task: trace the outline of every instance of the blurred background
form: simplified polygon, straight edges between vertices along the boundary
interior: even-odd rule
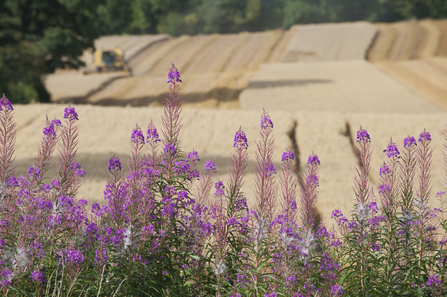
[[[172,36],[221,33],[230,33],[264,31],[281,28],[285,30],[296,24],[363,21],[374,22],[392,22],[402,20],[431,18],[438,19],[447,17],[447,1],[443,0],[1,0],[0,5],[0,93],[7,93],[13,103],[50,102],[51,96],[44,84],[45,75],[52,73],[57,69],[76,69],[86,64],[81,58],[83,51],[94,46],[94,40],[100,36],[112,35],[168,34]]]

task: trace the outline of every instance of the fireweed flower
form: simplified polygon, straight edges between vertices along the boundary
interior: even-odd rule
[[[74,162],[70,165],[70,169],[74,170],[75,169],[81,169],[81,167],[79,163],[78,162]]]
[[[178,70],[173,63],[170,70],[167,76],[168,76],[168,78],[167,83],[172,84],[176,84],[174,83],[178,82],[182,83],[182,81]]]
[[[320,165],[320,162],[318,156],[314,154],[313,154],[309,156],[307,164],[311,164],[318,165],[316,164]]]
[[[384,193],[384,194],[390,191],[391,190],[388,184],[384,184],[382,185],[381,185],[379,189],[379,193]]]
[[[176,149],[174,144],[168,143],[166,143],[163,149],[163,153],[165,154],[169,154],[169,153],[173,155],[176,153]]]
[[[119,158],[115,156],[113,156],[109,161],[108,170],[111,172],[116,169],[121,170],[122,170],[121,163]]]
[[[43,283],[45,280],[44,273],[41,271],[37,270],[32,272],[31,273],[30,277],[34,282],[38,282]]]
[[[60,120],[58,119],[53,119],[51,122],[52,125],[62,127],[62,124]]]
[[[216,171],[216,167],[214,162],[210,160],[207,160],[205,166],[205,170],[210,171]]]
[[[145,142],[149,143],[151,141],[156,142],[160,142],[159,135],[156,128],[151,129],[150,127],[147,131],[147,141]]]
[[[391,172],[390,168],[384,163],[384,165],[380,168],[380,172],[379,173],[380,177],[385,177],[383,176],[391,173]]]
[[[179,191],[177,194],[178,200],[181,201],[188,198],[188,192],[186,191]]]
[[[430,133],[425,131],[425,130],[424,128],[424,132],[422,132],[419,136],[419,140],[417,141],[421,142],[425,139],[427,141],[431,141],[431,138]]]
[[[144,144],[144,137],[142,131],[139,129],[137,128],[132,130],[131,138],[131,142],[134,143],[140,144]]]
[[[14,110],[11,103],[7,97],[6,97],[4,93],[3,92],[3,96],[4,97],[0,98],[0,111],[3,110],[3,106],[4,108],[5,106],[6,110],[10,110],[10,111]]]
[[[308,175],[307,182],[307,186],[309,187],[314,185],[319,186],[319,184],[318,177],[315,175],[310,175],[309,177]]]
[[[267,165],[266,163],[264,171],[264,176],[271,176],[273,174],[277,174],[276,170],[273,164],[271,163]]]
[[[390,142],[386,149],[386,153],[388,158],[395,157],[399,158],[399,155],[400,153],[396,145],[392,142]]]
[[[82,169],[78,169],[75,171],[75,175],[81,177],[85,177],[86,174],[84,170]]]
[[[378,207],[376,202],[370,202],[369,207],[368,205],[368,209],[373,211],[375,213],[379,212],[378,211]]]
[[[405,138],[404,141],[404,145],[402,146],[406,147],[410,147],[412,145],[417,145],[416,142],[415,138],[412,135],[411,137],[409,136]]]
[[[288,150],[282,154],[281,161],[292,160],[294,160],[295,157],[293,152]]]
[[[436,274],[432,277],[429,277],[429,279],[427,283],[427,286],[431,287],[432,286],[434,287],[439,286],[441,285],[441,281],[437,275]]]
[[[215,195],[218,196],[224,195],[224,189],[225,187],[222,181],[219,181],[215,183],[215,188],[216,190]]]
[[[273,124],[271,120],[269,115],[265,113],[265,110],[261,119],[260,124],[261,129],[265,129],[269,127],[272,128],[273,128]]]
[[[357,132],[357,137],[356,142],[360,142],[363,141],[367,142],[371,142],[370,136],[367,131],[360,126],[360,130],[358,131]]]
[[[190,165],[184,161],[177,161],[179,162],[175,162],[174,172],[181,174],[181,173],[185,173],[190,170]]]
[[[233,147],[239,148],[243,149],[243,148],[247,149],[248,147],[248,141],[246,136],[244,132],[240,127],[239,129],[236,133],[234,138],[234,142]]]
[[[340,285],[336,284],[337,285],[332,286],[331,291],[331,296],[341,296],[344,292],[344,291]]]
[[[437,198],[445,194],[445,191],[439,191],[441,192],[437,192],[435,198]]]
[[[28,170],[29,177],[30,176],[36,177],[38,178],[42,178],[42,174],[39,168],[34,166],[30,166]]]
[[[80,264],[84,263],[84,258],[83,254],[79,251],[75,249],[65,249],[63,253],[63,255],[64,261],[65,261],[71,264]]]
[[[43,128],[43,135],[45,136],[44,139],[56,139],[56,133],[54,129],[54,125],[52,124],[50,124],[50,125]]]
[[[74,107],[70,107],[70,106],[64,109],[64,118],[68,119],[69,121],[78,120],[78,114],[76,112]]]
[[[95,257],[95,265],[97,266],[101,266],[105,263],[108,258],[107,250],[104,247],[102,250],[98,249],[96,250]]]
[[[341,211],[336,209],[337,210],[332,211],[331,218],[335,218],[342,217],[343,215]]]

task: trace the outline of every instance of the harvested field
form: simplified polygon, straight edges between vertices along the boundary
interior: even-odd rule
[[[377,62],[387,60],[390,54],[390,50],[395,40],[397,34],[397,30],[388,24],[376,23],[378,24],[374,24],[378,30],[374,40],[372,43],[371,47],[367,54],[367,60],[371,62]]]
[[[435,21],[435,23],[438,27],[439,28],[441,33],[440,36],[440,40],[436,54],[438,56],[447,56],[447,20],[437,20],[439,21]]]
[[[347,124],[342,114],[334,112],[299,112],[294,115],[297,121],[296,138],[297,146],[299,150],[299,162],[302,171],[306,169],[308,156],[313,152],[318,155],[321,163],[319,174],[320,178],[319,182],[317,207],[324,221],[331,221],[331,212],[335,209],[341,210],[343,214],[348,215],[355,201],[355,197],[352,187],[352,183],[355,172],[354,166],[358,163],[351,147],[350,140],[347,129]]]
[[[150,46],[157,42],[165,40],[172,38],[166,34],[159,34],[157,35],[135,35],[131,36],[127,35],[119,36],[103,36],[95,40],[94,44],[96,49],[108,49],[121,48],[124,52],[124,57],[126,61],[131,61],[143,51]],[[94,65],[94,60],[93,53],[88,50],[84,52],[83,57],[84,62],[88,65]]]
[[[85,68],[90,68],[94,67],[94,60],[92,51],[85,50],[81,59],[86,63],[86,67],[76,71],[68,71],[60,70],[53,74],[48,75],[45,80],[45,84],[52,98],[53,102],[61,101],[70,102],[70,101],[85,102],[90,95],[108,86],[118,78],[127,76],[127,74],[119,73],[112,73],[85,75],[82,73]],[[158,42],[169,39],[169,35],[162,34],[158,35],[124,36],[110,36],[102,37],[95,41],[95,46],[102,49],[121,47],[124,51],[125,59],[131,61],[143,51],[150,46]]]
[[[431,147],[435,149],[433,154],[431,171],[432,199],[431,201],[435,207],[439,207],[439,202],[435,197],[436,192],[445,190],[446,181],[444,171],[444,164],[442,154],[445,150],[443,145],[446,144],[444,140],[443,132],[446,128],[447,120],[447,113],[433,114],[364,114],[350,114],[345,116],[351,128],[351,138],[355,143],[356,137],[356,132],[360,126],[367,130],[371,137],[371,141],[373,152],[372,157],[370,179],[377,186],[379,182],[379,169],[388,158],[383,151],[390,142],[390,136],[397,145],[401,153],[403,153],[403,139],[408,136],[414,136],[417,141],[421,132],[425,129],[432,135]],[[415,190],[417,189],[418,179],[416,174],[414,179],[415,183]],[[377,190],[375,192],[377,199],[380,199]]]
[[[447,58],[442,56],[447,48],[447,21],[424,20],[391,24],[374,24],[362,23],[295,26],[288,31],[278,30],[254,33],[242,32],[238,34],[185,36],[161,39],[146,46],[140,46],[129,62],[136,76],[126,78],[119,74],[91,75],[87,79],[75,72],[61,71],[47,80],[47,85],[58,102],[86,103],[103,106],[75,105],[79,114],[80,139],[77,159],[87,172],[79,197],[104,204],[102,193],[106,182],[108,160],[114,152],[125,162],[129,149],[129,135],[137,122],[144,131],[151,118],[160,130],[163,98],[167,95],[166,74],[172,61],[179,68],[183,82],[181,86],[184,105],[181,144],[185,153],[194,149],[201,155],[200,168],[209,157],[217,163],[217,179],[228,180],[234,134],[241,124],[248,137],[250,160],[243,189],[247,196],[250,206],[254,206],[255,142],[259,136],[259,119],[263,107],[269,112],[275,125],[276,148],[274,165],[279,173],[281,153],[287,148],[296,152],[300,171],[305,170],[308,156],[314,151],[321,160],[318,211],[326,222],[331,222],[330,216],[335,207],[347,215],[354,204],[353,181],[357,159],[354,153],[355,137],[361,124],[371,135],[374,152],[370,179],[378,200],[378,171],[386,157],[383,151],[391,135],[401,149],[403,137],[410,135],[417,137],[424,128],[431,132],[435,154],[433,158],[433,193],[442,190],[444,184],[442,168],[442,134],[447,118]],[[37,131],[43,127],[46,113],[50,118],[62,116],[64,105],[37,104],[26,106],[16,106],[18,124],[17,149],[18,174],[25,174],[28,167],[37,155],[36,149],[41,137]]]
[[[272,64],[265,64],[257,73],[250,82],[247,88],[240,94],[240,104],[242,109],[259,110],[263,108],[269,110],[316,111],[363,112],[379,113],[398,112],[402,113],[413,112],[419,112],[436,113],[441,108],[447,109],[447,102],[436,102],[437,104],[430,104],[423,98],[413,93],[403,86],[392,80],[385,74],[380,71],[372,64],[360,60],[358,61],[347,61],[304,63]]]
[[[107,167],[109,158],[115,153],[127,165],[126,159],[130,152],[130,133],[137,123],[144,131],[152,118],[157,128],[161,130],[161,116],[163,112],[163,108],[144,108],[100,107],[88,105],[75,106],[79,116],[79,145],[76,159],[87,173],[80,191],[78,197],[87,199],[90,203],[95,202],[104,203],[102,193],[104,189],[108,175]],[[233,150],[233,141],[235,133],[241,125],[248,138],[250,158],[246,173],[247,177],[243,189],[246,194],[250,204],[253,205],[254,175],[256,142],[259,137],[259,122],[261,111],[249,111],[201,110],[187,109],[182,112],[183,126],[180,136],[181,148],[186,153],[194,149],[199,152],[201,159],[197,168],[203,171],[206,160],[210,158],[215,162],[218,170],[217,178],[224,181],[228,180],[230,168],[230,154]],[[63,115],[64,105],[38,104],[40,105],[15,105],[15,119],[18,124],[16,152],[16,162],[19,166],[16,171],[16,175],[25,175],[28,168],[37,157],[37,148],[40,142],[42,129],[45,123],[45,113],[51,119],[56,117],[61,119]],[[276,151],[274,155],[274,166],[279,170],[281,154],[287,148],[293,148],[293,143],[289,135],[294,128],[294,120],[292,114],[285,112],[272,112],[271,117],[275,123]],[[55,175],[54,165],[48,174],[52,179]],[[54,164],[57,158],[53,158]]]
[[[380,69],[411,90],[432,103],[443,108],[447,102],[447,91],[444,89],[447,82],[447,76],[445,72],[447,69],[444,65],[446,58],[432,58],[427,60],[417,60],[398,62],[400,63],[384,61],[376,64]]]
[[[443,21],[423,20],[421,21],[409,21],[393,23],[378,23],[373,25],[378,29],[378,33],[367,56],[367,60],[373,62],[379,62],[384,60],[395,61],[403,61],[415,59],[424,59],[439,55],[446,55],[441,53],[441,48],[444,48],[443,44],[447,42],[447,35],[442,32]]]
[[[250,33],[244,32],[238,34],[185,36],[164,39],[140,51],[129,63],[135,75],[134,77],[121,77],[108,86],[99,88],[94,91],[89,91],[83,98],[66,95],[58,94],[57,101],[61,102],[90,103],[100,105],[129,105],[136,106],[161,105],[167,93],[166,80],[166,74],[172,61],[180,71],[185,82],[182,87],[184,101],[195,106],[213,108],[217,107],[234,109],[238,107],[237,99],[241,90],[245,88],[248,82],[260,65],[270,59],[279,59],[291,35],[279,29],[267,32]],[[82,85],[78,85],[79,90],[83,89]],[[55,87],[50,82],[49,87]]]
[[[270,113],[274,126],[276,149],[274,156],[274,165],[279,173],[281,153],[287,148],[293,150],[297,155],[301,170],[305,169],[308,156],[313,152],[318,155],[321,162],[319,173],[320,177],[319,196],[317,209],[327,223],[333,209],[340,209],[346,216],[352,208],[355,199],[352,187],[357,163],[353,148],[356,138],[356,132],[361,124],[371,134],[373,153],[372,160],[371,181],[377,198],[378,178],[378,171],[386,157],[382,152],[388,143],[390,135],[401,149],[402,139],[408,135],[414,135],[417,139],[420,132],[425,128],[432,134],[432,147],[436,149],[433,158],[433,193],[443,189],[444,181],[442,156],[443,140],[442,132],[445,128],[447,113],[427,114],[311,112],[297,112],[279,111]],[[108,174],[107,167],[109,158],[115,153],[125,163],[130,151],[130,133],[137,122],[144,132],[151,118],[160,130],[162,108],[106,107],[79,105],[75,108],[79,115],[79,148],[76,159],[87,173],[77,198],[86,198],[90,204],[94,202],[105,203],[102,195]],[[259,138],[259,127],[260,111],[197,110],[185,109],[182,114],[183,127],[180,136],[182,150],[187,153],[193,149],[199,152],[201,159],[197,168],[203,172],[204,163],[209,158],[215,162],[218,170],[216,178],[227,182],[231,165],[229,157],[232,151],[234,134],[241,125],[246,134],[249,142],[249,163],[243,188],[250,205],[254,206],[255,143]],[[37,150],[41,137],[41,128],[45,122],[45,113],[51,119],[55,117],[62,118],[64,105],[38,104],[40,105],[15,106],[15,119],[18,124],[16,152],[17,175],[25,175],[28,168],[37,156]],[[56,173],[53,165],[48,176],[52,178]]]
[[[364,22],[358,22],[354,23],[319,24],[311,25],[296,25],[292,27],[296,32],[290,41],[282,57],[282,62],[303,62],[326,61],[359,60],[364,59],[377,30],[372,24]]]

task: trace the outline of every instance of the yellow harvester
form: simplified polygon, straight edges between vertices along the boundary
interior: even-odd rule
[[[96,69],[89,70],[85,70],[84,74],[102,73],[111,72],[125,72],[132,76],[132,72],[124,60],[124,54],[121,48],[116,48],[112,50],[97,49],[94,53],[94,60]]]

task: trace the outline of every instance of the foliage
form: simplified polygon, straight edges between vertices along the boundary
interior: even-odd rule
[[[401,16],[406,19],[415,18],[419,19],[428,18],[439,19],[447,17],[447,2],[443,0],[381,0],[381,2],[386,3],[390,3],[396,12]]]
[[[294,24],[341,22],[348,22],[364,20],[372,22],[385,21],[394,21],[400,18],[391,8],[390,5],[383,4],[378,1],[364,0],[285,0],[283,20],[282,27],[287,28]]]
[[[49,101],[49,96],[42,82],[42,78],[45,74],[53,72],[57,68],[76,68],[84,64],[79,58],[85,48],[93,47],[93,40],[98,36],[95,28],[96,8],[103,0],[10,0],[0,1],[0,91],[11,93],[14,103],[27,103],[31,101]]]

